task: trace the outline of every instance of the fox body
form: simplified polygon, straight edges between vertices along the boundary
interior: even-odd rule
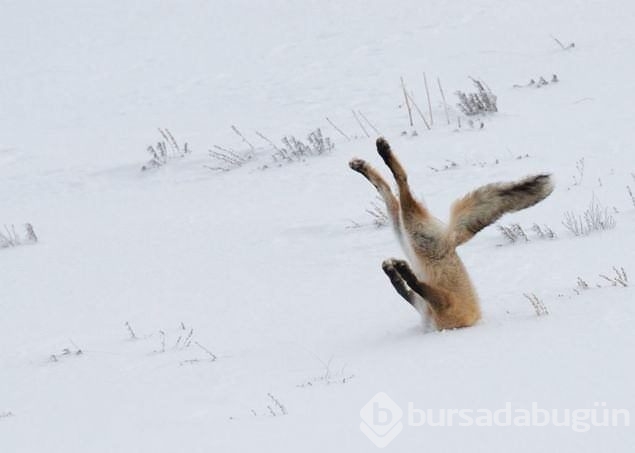
[[[350,160],[349,167],[362,175],[375,187],[386,204],[388,214],[397,237],[410,262],[396,259],[387,259],[381,265],[396,291],[418,311],[432,320],[438,329],[447,329],[471,326],[477,322],[481,316],[477,293],[461,260],[455,249],[470,239],[482,229],[499,219],[503,214],[527,208],[546,198],[553,190],[553,183],[550,175],[542,174],[527,177],[516,182],[488,184],[477,189],[453,203],[449,224],[447,226],[429,213],[425,206],[415,199],[410,190],[407,174],[386,140],[380,137],[376,143],[378,153],[390,170],[397,184],[398,194],[394,195],[390,187],[377,170],[361,159]]]

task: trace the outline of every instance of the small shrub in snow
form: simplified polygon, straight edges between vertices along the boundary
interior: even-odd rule
[[[599,274],[600,277],[605,281],[609,282],[610,286],[617,287],[629,287],[629,282],[628,277],[624,268],[620,267],[613,266],[613,275]],[[591,287],[587,281],[578,276],[576,286],[573,290],[576,295],[580,295],[582,291],[591,289]],[[595,287],[599,288],[603,287],[601,283],[595,283]]]
[[[635,197],[632,191],[630,186],[627,185],[627,191],[628,193],[632,203],[635,208]]]
[[[524,295],[532,306],[535,312],[536,316],[540,317],[544,316],[549,315],[549,311],[547,307],[542,300],[537,297],[533,292],[529,294],[525,293]]]
[[[522,240],[527,243],[529,240],[528,236],[520,225],[515,223],[508,226],[502,225],[498,225],[498,228],[505,237],[509,242],[514,243],[520,240]]]
[[[568,230],[576,236],[585,236],[595,231],[601,231],[614,228],[616,224],[615,219],[610,213],[608,209],[604,207],[593,197],[587,209],[580,215],[570,211],[565,213],[564,217],[563,224]]]
[[[382,228],[389,225],[390,220],[386,211],[381,205],[375,202],[371,202],[371,208],[366,209],[366,213],[370,216],[372,220],[371,225],[377,228]],[[346,228],[361,228],[369,225],[366,223],[362,223],[351,220],[351,225]]]
[[[389,218],[384,208],[383,208],[378,204],[372,201],[371,208],[365,210],[371,216],[373,223],[374,227],[381,228],[389,225]]]
[[[623,267],[619,268],[613,266],[613,270],[615,275],[610,277],[600,273],[600,277],[610,282],[612,286],[618,286],[627,287],[629,282],[628,281],[628,277]]]
[[[14,247],[20,245],[37,243],[38,239],[34,231],[33,227],[29,222],[23,225],[24,232],[22,235],[17,232],[14,225],[9,226],[5,225],[3,226],[3,230],[0,230],[0,248]]]
[[[215,161],[217,165],[211,166],[206,165],[205,167],[215,171],[220,171],[225,172],[239,168],[251,161],[254,157],[254,153],[250,151],[240,154],[234,151],[215,145],[214,146],[218,151],[208,150],[209,157]]]
[[[530,237],[520,224],[514,223],[509,225],[497,225],[498,228],[502,235],[507,239],[509,243],[524,242],[530,242]],[[554,239],[558,236],[550,227],[546,225],[541,226],[535,223],[531,226],[531,230],[538,239]]]
[[[281,139],[281,144],[277,145],[271,140],[260,132],[255,133],[268,144],[268,149],[258,150],[233,126],[234,131],[248,144],[249,150],[241,152],[215,145],[216,151],[209,150],[209,157],[214,160],[214,165],[205,165],[205,167],[215,171],[230,171],[241,167],[252,161],[256,161],[263,155],[267,156],[267,151],[273,151],[270,162],[264,163],[258,168],[264,170],[273,164],[278,166],[287,163],[303,161],[307,158],[327,154],[335,148],[330,138],[324,136],[319,128],[311,132],[305,141],[300,140],[293,136],[286,136]]]
[[[339,370],[333,371],[331,366],[332,362],[332,358],[330,358],[327,363],[320,360],[324,368],[323,373],[319,376],[314,377],[303,383],[296,386],[301,388],[310,387],[319,384],[325,385],[340,384],[345,384],[355,377],[354,375],[345,373],[346,364]]]
[[[140,169],[143,171],[152,170],[163,166],[173,159],[182,158],[191,153],[187,143],[186,143],[181,147],[168,129],[163,129],[159,128],[158,130],[164,140],[158,141],[156,145],[152,146],[152,145],[147,148],[148,153],[151,155],[151,159]]]
[[[199,342],[194,339],[194,328],[188,328],[182,321],[176,333],[176,341],[172,342],[167,332],[162,329],[158,330],[159,342],[159,348],[152,351],[155,354],[164,354],[170,351],[179,352],[191,351],[191,346],[193,345],[200,349],[206,355],[180,361],[178,365],[193,364],[203,362],[213,362],[217,360],[217,356],[209,349]],[[148,339],[154,335],[144,335],[140,338],[127,321],[125,325],[131,340],[138,340],[139,338]]]
[[[10,411],[3,411],[1,412],[0,413],[0,419],[5,418],[11,417],[15,415]]]
[[[497,112],[497,97],[483,81],[471,78],[472,81],[476,89],[476,92],[468,93],[457,91],[456,94],[459,99],[458,108],[467,116],[472,116],[481,114]]]
[[[577,282],[576,289],[574,289],[575,292],[579,294],[579,292],[583,290],[587,290],[590,288],[589,284],[585,280],[578,276],[577,278]]]
[[[308,144],[297,139],[293,136],[286,136],[282,138],[283,147],[276,150],[272,157],[275,162],[291,162],[302,161],[309,157],[322,155],[328,153],[335,148],[329,137],[324,137],[321,130],[319,128],[309,134],[307,138]]]
[[[554,239],[558,236],[556,234],[549,226],[545,225],[541,226],[535,223],[534,223],[531,229],[535,232],[538,237],[542,239]]]

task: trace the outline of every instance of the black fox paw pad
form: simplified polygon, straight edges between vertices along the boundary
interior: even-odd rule
[[[379,137],[376,142],[376,145],[378,153],[381,157],[385,160],[389,158],[392,152],[389,143],[383,137]]]
[[[364,172],[366,164],[365,160],[359,159],[352,159],[349,163],[349,167],[353,170],[359,172]]]

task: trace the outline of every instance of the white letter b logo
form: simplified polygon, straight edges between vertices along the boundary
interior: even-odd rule
[[[401,409],[389,396],[382,392],[380,392],[373,397],[360,411],[360,415],[362,419],[360,426],[361,431],[378,447],[382,448],[386,446],[400,433],[403,428],[401,420],[403,413]]]

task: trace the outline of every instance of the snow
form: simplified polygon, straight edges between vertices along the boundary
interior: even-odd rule
[[[0,452],[241,451],[373,451],[376,447],[360,432],[360,409],[378,392],[386,392],[405,412],[410,402],[420,409],[530,407],[533,401],[545,409],[592,408],[597,401],[635,414],[632,352],[635,345],[633,287],[612,286],[599,275],[613,275],[613,265],[635,273],[634,239],[635,210],[625,186],[635,188],[632,128],[634,5],[630,2],[522,2],[494,0],[443,2],[291,1],[84,2],[72,0],[54,6],[32,1],[4,2],[0,26],[0,226],[31,222],[40,242],[0,250]],[[509,244],[493,225],[458,250],[480,294],[484,319],[475,327],[455,331],[425,332],[417,313],[395,293],[379,266],[384,258],[404,256],[390,228],[375,228],[366,210],[375,199],[374,189],[346,165],[352,157],[364,158],[388,175],[374,149],[374,137],[365,138],[350,110],[362,111],[390,142],[407,169],[413,189],[439,218],[446,219],[451,201],[479,185],[545,171],[555,175],[556,191],[534,208],[504,217],[500,224],[519,223],[528,233],[533,223],[549,225],[559,237]],[[635,440],[632,427],[594,427],[583,434],[566,427],[405,427],[385,450],[500,451],[630,451]],[[448,127],[436,86],[438,76],[452,105],[455,90],[471,91],[469,76],[483,78],[498,96],[499,113],[483,118],[484,129],[456,128],[456,108]],[[332,153],[262,170],[272,152],[255,130],[277,142],[286,134],[303,138],[317,126],[337,144]],[[582,212],[594,196],[616,219],[616,228],[576,238],[561,224],[566,211]],[[235,124],[258,148],[257,160],[230,172],[210,172],[207,151],[215,145],[247,150],[230,128]],[[156,127],[166,127],[194,152],[153,171],[139,171],[149,158],[144,149],[161,139]],[[428,132],[415,113],[416,137],[400,135],[411,130],[402,104],[401,75],[425,114],[423,71],[430,81],[435,124]],[[556,73],[561,82],[540,88],[513,86]],[[538,318],[524,293],[539,297],[551,313]],[[327,116],[355,139],[347,142],[324,120]],[[580,184],[574,183],[580,158],[586,167]],[[576,47],[563,51],[550,35]],[[578,276],[592,287],[576,292]]]

